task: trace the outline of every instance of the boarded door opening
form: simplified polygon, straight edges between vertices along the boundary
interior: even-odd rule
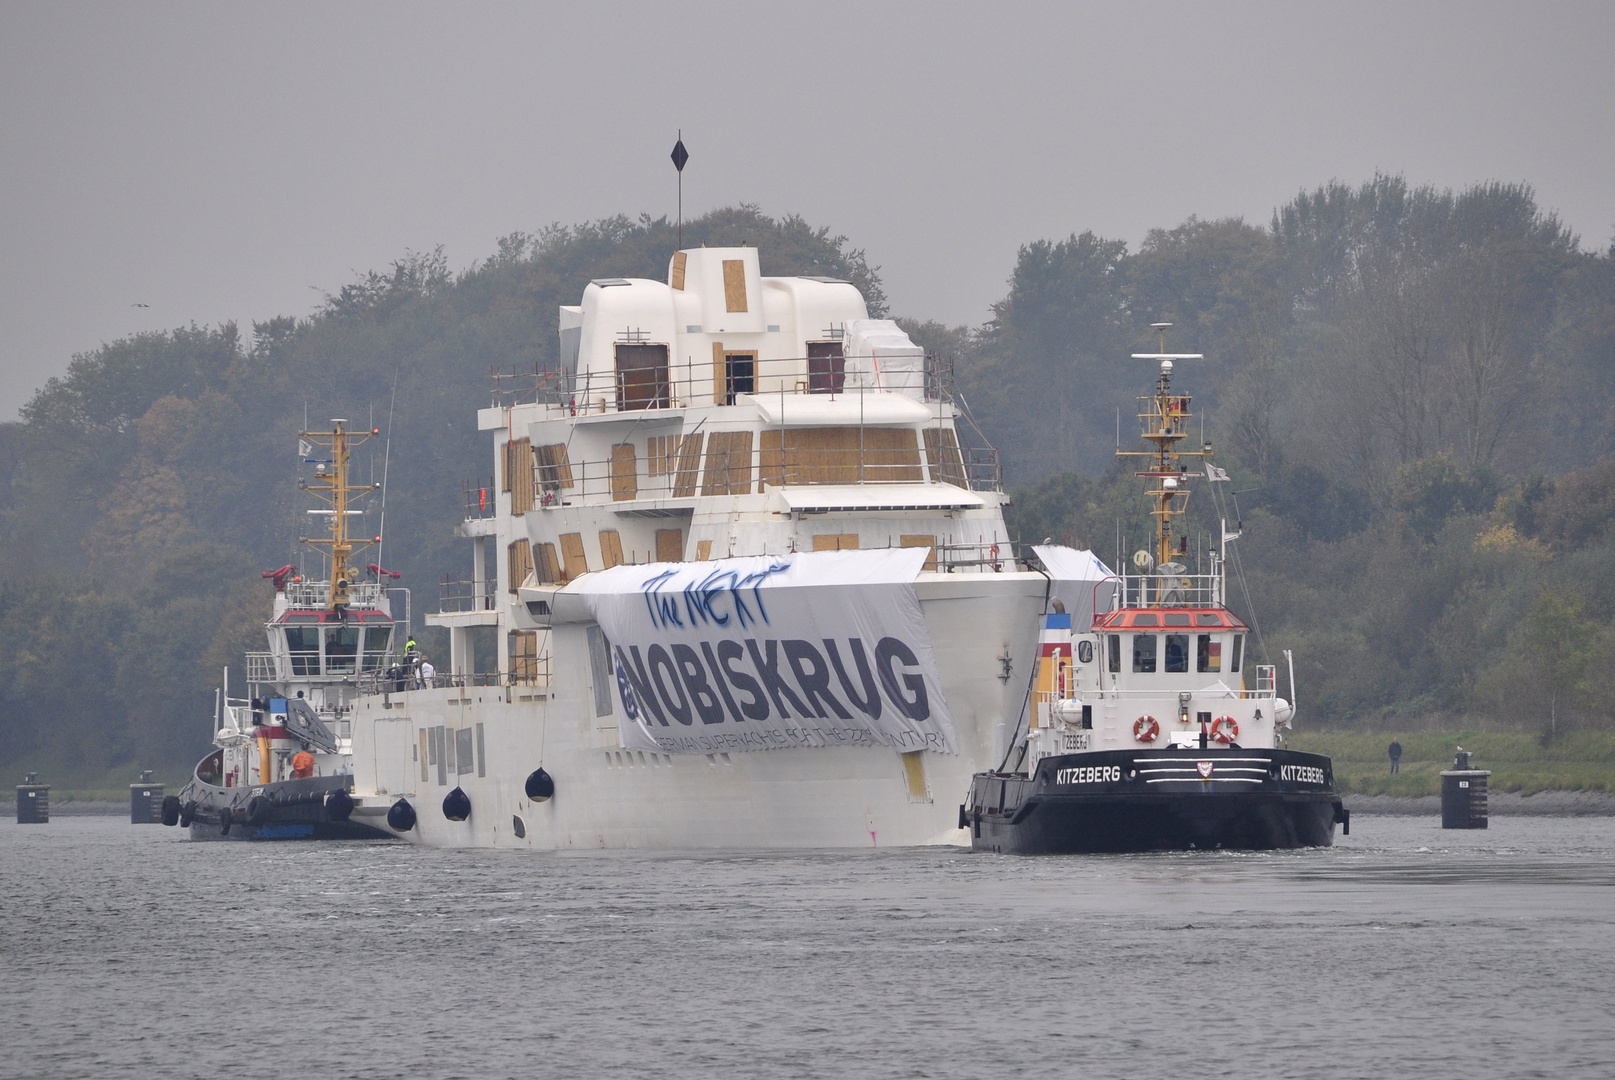
[[[726,385],[725,404],[734,404],[738,394],[754,394],[756,390],[756,353],[725,353]]]
[[[616,344],[617,410],[630,410],[668,407],[669,395],[668,345],[634,344]]]
[[[657,562],[682,562],[684,545],[682,529],[659,529],[655,531],[656,553]]]
[[[813,394],[838,394],[843,391],[845,379],[845,362],[842,342],[809,342],[808,347],[809,392]]]

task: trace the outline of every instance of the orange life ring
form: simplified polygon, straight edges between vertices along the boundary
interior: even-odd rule
[[[1220,716],[1213,721],[1210,728],[1209,736],[1212,740],[1222,743],[1231,743],[1238,737],[1239,727],[1236,720],[1230,716]]]
[[[1133,726],[1133,735],[1136,740],[1145,743],[1153,742],[1158,736],[1160,729],[1158,721],[1152,716],[1145,715],[1138,718]]]

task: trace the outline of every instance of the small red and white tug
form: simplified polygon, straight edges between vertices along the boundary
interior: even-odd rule
[[[355,538],[350,520],[364,516],[358,502],[379,486],[349,482],[352,448],[377,434],[375,430],[350,431],[345,420],[335,420],[330,431],[300,433],[300,459],[313,473],[298,482],[320,505],[308,513],[329,520],[328,534],[302,541],[326,554],[327,580],[308,580],[294,564],[264,573],[275,589],[274,606],[266,627],[269,651],[247,654],[247,697],[231,698],[227,671],[215,715],[214,750],[199,762],[189,783],[163,803],[163,824],[187,827],[193,839],[392,839],[392,834],[369,822],[353,797],[352,703],[361,691],[375,692],[419,678],[411,649],[395,662],[396,639],[401,625],[392,613],[387,581],[398,576],[372,563],[362,577],[353,564],[354,556],[381,539]]]
[[[1043,619],[1037,668],[1020,736],[999,771],[976,773],[959,817],[976,849],[1024,854],[1202,848],[1265,849],[1330,845],[1336,823],[1350,828],[1327,757],[1285,749],[1282,737],[1294,714],[1293,705],[1277,695],[1277,667],[1253,662],[1247,625],[1226,606],[1227,560],[1237,535],[1226,528],[1192,573],[1188,541],[1173,525],[1186,509],[1191,479],[1225,483],[1227,475],[1210,464],[1211,448],[1179,449],[1191,433],[1191,399],[1171,389],[1174,364],[1202,356],[1164,352],[1165,324],[1154,324],[1162,335],[1161,351],[1133,356],[1160,365],[1154,393],[1140,397],[1143,450],[1117,452],[1142,459],[1153,519],[1153,547],[1133,554],[1133,572],[1110,576],[1070,607],[1055,597]]]

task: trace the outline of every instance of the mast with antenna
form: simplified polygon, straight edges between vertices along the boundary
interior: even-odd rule
[[[305,538],[303,542],[314,547],[328,549],[330,570],[327,610],[339,611],[349,605],[349,590],[359,577],[351,562],[354,554],[380,542],[380,538],[355,540],[349,535],[348,518],[363,513],[352,505],[381,486],[376,483],[352,485],[348,477],[352,448],[379,434],[378,430],[354,432],[346,428],[347,418],[332,420],[333,430],[317,432],[305,430],[299,436],[312,447],[328,450],[329,457],[305,456],[305,462],[316,466],[312,481],[299,481],[299,485],[328,503],[329,509],[309,511],[314,514],[330,516],[328,536]]]
[[[1156,519],[1154,561],[1157,566],[1174,561],[1186,546],[1186,538],[1177,537],[1172,521],[1185,512],[1189,495],[1187,484],[1188,474],[1181,459],[1211,457],[1210,443],[1203,440],[1200,450],[1179,450],[1178,443],[1189,436],[1191,397],[1171,392],[1171,378],[1176,361],[1204,359],[1203,354],[1178,354],[1165,352],[1165,331],[1174,325],[1166,321],[1150,324],[1158,334],[1158,353],[1133,353],[1132,358],[1158,361],[1160,370],[1154,394],[1140,397],[1142,437],[1152,448],[1144,451],[1117,451],[1118,456],[1148,458],[1145,469],[1135,474],[1153,481],[1154,486],[1147,492],[1152,504],[1151,516]]]

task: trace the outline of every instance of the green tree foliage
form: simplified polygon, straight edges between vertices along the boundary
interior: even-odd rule
[[[1597,677],[1615,663],[1615,531],[1615,248],[1588,253],[1523,185],[1486,183],[1455,193],[1382,177],[1300,193],[1265,226],[1197,218],[1150,232],[1138,248],[1088,232],[1025,244],[989,323],[975,328],[904,322],[913,337],[942,357],[975,423],[1002,451],[1015,533],[1091,547],[1109,561],[1138,547],[1149,526],[1137,479],[1112,451],[1136,439],[1136,396],[1150,387],[1153,367],[1128,355],[1157,348],[1150,322],[1170,321],[1167,349],[1207,355],[1178,369],[1232,482],[1215,501],[1201,484],[1190,503],[1191,559],[1202,555],[1224,519],[1242,530],[1234,604],[1259,630],[1258,661],[1295,649],[1303,723],[1405,723],[1460,715],[1526,731],[1610,721]],[[463,484],[492,474],[492,451],[474,416],[489,400],[488,372],[529,373],[557,366],[557,307],[575,302],[592,277],[665,277],[677,231],[667,219],[619,217],[504,236],[488,259],[456,273],[440,250],[409,254],[336,290],[312,316],[257,322],[248,339],[232,324],[136,335],[74,358],[0,435],[0,762],[93,770],[137,764],[183,767],[203,749],[219,670],[258,643],[270,596],[257,571],[302,558],[293,451],[299,429],[339,416],[385,430],[359,457],[360,475],[388,476],[385,564],[404,571],[418,611],[431,610],[439,571],[466,572],[470,554],[452,536]],[[877,268],[831,230],[741,205],[685,223],[685,245],[756,245],[765,274],[833,275],[858,285],[878,318],[887,308]]]
[[[1462,715],[1527,729],[1611,719],[1611,707],[1575,689],[1574,672],[1541,664],[1527,630],[1539,599],[1553,589],[1583,597],[1575,656],[1610,657],[1612,592],[1601,569],[1615,553],[1615,445],[1615,249],[1589,254],[1523,185],[1487,183],[1454,193],[1383,175],[1357,187],[1335,183],[1296,196],[1263,231],[1237,221],[1199,222],[1151,232],[1136,254],[1091,235],[1025,246],[998,316],[962,349],[977,421],[1002,446],[1016,495],[1010,522],[1024,540],[1051,537],[1090,544],[1109,560],[1132,550],[1148,526],[1135,479],[1105,464],[1113,415],[1122,413],[1122,442],[1133,446],[1132,395],[1148,390],[1152,371],[1127,367],[1126,352],[1153,351],[1149,322],[1172,321],[1168,350],[1206,353],[1204,365],[1180,364],[1176,385],[1192,392],[1237,497],[1216,507],[1200,485],[1188,518],[1203,551],[1224,516],[1243,523],[1235,606],[1257,621],[1259,657],[1294,648],[1305,714],[1311,722],[1407,722]],[[1074,364],[1081,343],[1110,341],[1102,362]]]

